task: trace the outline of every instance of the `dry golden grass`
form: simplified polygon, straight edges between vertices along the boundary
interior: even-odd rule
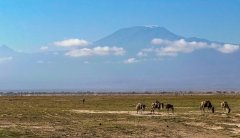
[[[90,96],[4,96],[0,97],[0,137],[217,137],[240,137],[240,128],[239,124],[240,120],[240,95],[186,95],[182,96],[172,95],[102,95],[96,96],[92,95]],[[150,110],[150,104],[156,100],[159,100],[165,103],[172,103],[175,107],[175,114],[167,114],[166,111],[161,111],[153,115],[149,114]],[[217,111],[215,114],[207,113],[201,113],[199,110],[199,105],[202,100],[211,100]],[[141,115],[136,115],[135,110],[135,104],[141,101],[147,105],[147,110]],[[222,109],[220,107],[220,101],[227,100],[233,112],[229,114],[222,113]],[[85,104],[82,104],[82,99],[85,98],[86,100]]]

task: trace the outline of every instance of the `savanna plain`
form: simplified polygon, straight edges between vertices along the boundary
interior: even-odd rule
[[[240,94],[188,94],[184,95],[168,94],[100,94],[98,95],[82,95],[72,96],[73,95],[62,96],[0,96],[0,137],[180,137],[218,138],[233,137],[240,137]],[[151,107],[151,103],[157,100],[174,105],[175,109],[175,113],[167,113],[165,109],[157,111],[153,114],[150,113]],[[199,110],[200,102],[204,100],[210,100],[215,107],[215,113],[207,112],[204,113]],[[220,106],[221,101],[227,101],[231,109],[231,113],[225,113]],[[136,114],[136,104],[140,102],[146,104],[146,111]],[[86,99],[83,105],[83,99]]]

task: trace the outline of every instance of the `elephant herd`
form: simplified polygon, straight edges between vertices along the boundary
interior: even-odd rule
[[[155,111],[156,110],[164,109],[164,107],[169,114],[169,110],[171,110],[173,114],[174,112],[174,106],[172,104],[168,104],[164,105],[164,103],[162,103],[157,100],[151,104],[151,113],[152,115]],[[206,108],[213,113],[215,112],[215,109],[212,103],[208,100],[206,101],[202,101],[200,105],[200,110],[204,112],[205,112],[205,108]],[[222,103],[221,101],[221,105],[220,103],[222,109],[228,113],[232,112],[231,111],[229,104],[225,101],[223,101]],[[139,110],[141,114],[144,110],[145,112],[146,105],[142,103],[138,103],[136,106],[137,113],[139,113]]]

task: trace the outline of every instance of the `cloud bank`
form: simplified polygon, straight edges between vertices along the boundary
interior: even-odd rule
[[[140,50],[137,55],[140,57],[145,56],[152,52],[156,53],[156,55],[161,56],[176,56],[180,53],[190,53],[196,50],[202,49],[206,49],[206,48],[210,49],[214,49],[220,52],[225,54],[229,54],[237,51],[240,49],[239,45],[228,44],[224,44],[210,43],[210,44],[205,42],[187,41],[185,39],[181,39],[173,41],[158,38],[154,38],[153,40],[152,38],[151,44],[156,45],[154,46],[159,46],[161,47],[156,47],[145,49]]]
[[[43,46],[39,48],[41,49],[39,50],[44,51],[48,51],[49,47],[45,46]]]
[[[5,62],[10,61],[14,58],[10,56],[8,57],[0,57],[0,63],[4,63]]]
[[[227,53],[226,54],[235,52],[235,51],[239,50],[240,47],[237,45],[228,44],[224,44],[222,47],[218,47],[218,49],[217,50],[223,53]]]
[[[65,53],[66,56],[74,57],[78,57],[95,56],[104,56],[111,55],[120,56],[124,55],[126,51],[123,48],[115,47],[102,46],[104,47],[97,46],[99,47],[89,48],[74,49],[69,51],[70,52]]]
[[[138,62],[139,61],[135,59],[137,58],[130,58],[124,61],[125,64],[130,64]]]

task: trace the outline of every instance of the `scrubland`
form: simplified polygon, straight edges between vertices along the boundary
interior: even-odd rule
[[[129,94],[117,95],[112,94],[108,95],[89,95],[67,96],[0,96],[0,137],[217,137],[240,137],[240,95],[234,94],[203,94],[174,95],[149,94],[139,95]],[[174,114],[168,113],[164,110],[157,111],[155,114],[150,114],[150,104],[156,100],[162,101],[161,102],[173,104],[175,108]],[[204,100],[210,100],[215,107],[216,112],[213,114],[209,112],[202,113],[199,109],[200,102]],[[228,102],[232,110],[229,114],[223,113],[219,103],[224,100]],[[136,114],[135,107],[138,102],[145,103],[147,106],[146,110],[141,114]],[[82,102],[83,97],[86,100],[84,105]]]

